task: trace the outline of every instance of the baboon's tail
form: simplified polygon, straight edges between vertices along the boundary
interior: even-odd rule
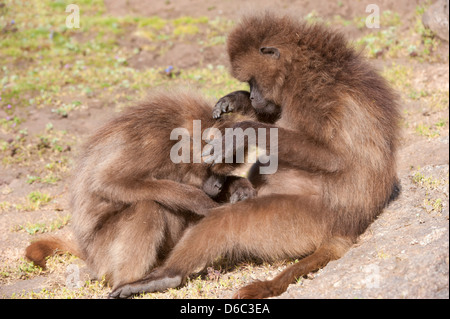
[[[54,236],[46,236],[33,242],[26,248],[25,252],[25,256],[36,265],[44,269],[46,268],[46,259],[47,257],[59,254],[69,253],[83,259],[81,251],[76,243],[73,239],[65,238],[61,238]]]
[[[320,247],[312,254],[300,260],[300,261],[286,269],[272,280],[266,281],[257,281],[240,289],[233,297],[236,299],[259,299],[277,296],[286,291],[289,285],[302,276],[306,275],[310,272],[323,268],[330,261],[340,258],[351,245],[351,240],[349,239],[340,238],[330,243],[325,244]]]

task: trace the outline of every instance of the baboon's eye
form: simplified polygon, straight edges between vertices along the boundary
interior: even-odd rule
[[[262,47],[260,48],[260,52],[262,55],[266,55],[270,57],[271,58],[275,59],[279,59],[280,57],[280,53],[278,49],[274,47]]]

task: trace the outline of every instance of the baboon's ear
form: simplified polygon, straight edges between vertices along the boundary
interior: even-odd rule
[[[260,52],[262,55],[266,55],[270,57],[271,58],[275,59],[279,59],[280,57],[280,53],[278,49],[274,47],[262,47],[260,48]]]

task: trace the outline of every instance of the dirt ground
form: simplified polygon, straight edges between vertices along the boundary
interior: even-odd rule
[[[23,259],[23,252],[28,243],[43,233],[70,234],[70,212],[68,197],[71,169],[78,147],[85,137],[117,111],[145,96],[145,91],[155,86],[187,86],[204,93],[213,100],[238,86],[228,75],[225,42],[226,33],[241,15],[257,10],[267,9],[329,24],[345,33],[353,43],[365,40],[365,53],[374,65],[400,93],[403,118],[401,146],[398,158],[398,170],[402,185],[402,195],[387,208],[346,255],[289,287],[279,298],[449,298],[449,51],[447,42],[439,40],[420,26],[420,15],[432,2],[376,0],[382,14],[381,29],[368,29],[361,24],[368,15],[365,10],[370,1],[283,0],[241,1],[235,0],[123,1],[107,0],[94,6],[89,16],[100,21],[89,30],[47,32],[41,46],[21,45],[19,53],[13,50],[16,37],[26,26],[14,12],[18,12],[16,1],[0,1],[0,44],[0,82],[2,86],[0,105],[0,137],[2,162],[0,168],[0,298],[104,298],[110,289],[90,280],[81,260],[68,256],[53,258],[45,271],[32,266]],[[293,261],[282,261],[272,264],[239,264],[234,267],[209,269],[200,279],[192,278],[187,287],[148,298],[228,298],[239,286],[256,279],[266,279],[277,274]],[[49,35],[51,40],[71,38],[64,46],[71,54],[58,56],[55,69],[40,67],[54,58],[44,52]],[[81,269],[81,284],[73,289],[68,283],[72,263]],[[152,29],[145,29],[155,21],[127,19],[137,17],[159,17],[168,23]],[[112,47],[94,47],[92,39],[101,39]],[[19,93],[13,90],[23,77],[27,78]],[[180,27],[190,36],[173,36]],[[100,55],[103,51],[113,50],[112,57]],[[78,51],[70,45],[85,46],[89,48]],[[168,65],[181,74],[166,72]],[[64,77],[69,70],[74,76],[74,80]],[[67,16],[62,5],[62,22]],[[37,10],[49,11],[43,4]]]

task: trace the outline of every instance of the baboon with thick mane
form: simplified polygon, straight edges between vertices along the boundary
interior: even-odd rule
[[[26,250],[26,256],[36,264],[45,267],[45,258],[57,252],[68,251],[84,259],[95,277],[100,278],[104,276],[113,288],[121,284],[140,279],[154,267],[161,263],[186,229],[219,204],[209,197],[234,202],[255,196],[255,191],[247,179],[227,176],[235,167],[227,164],[216,164],[222,175],[215,175],[205,163],[193,163],[193,155],[200,157],[201,149],[195,151],[192,144],[194,120],[200,120],[202,133],[208,128],[214,128],[230,127],[233,116],[218,122],[211,117],[212,107],[203,99],[187,93],[176,92],[171,94],[156,93],[140,105],[128,108],[118,116],[103,126],[88,139],[80,153],[73,175],[71,206],[74,239],[45,237],[32,243]],[[170,140],[172,129],[181,128],[187,133],[187,140],[190,144],[190,163],[173,163],[169,153],[178,140]]]
[[[330,261],[341,257],[399,192],[395,158],[399,133],[399,114],[396,95],[381,76],[369,65],[361,55],[349,46],[341,34],[318,24],[307,24],[286,16],[280,17],[268,13],[244,18],[229,35],[227,44],[232,74],[241,81],[250,82],[251,93],[234,92],[220,100],[221,104],[215,108],[214,117],[221,117],[222,112],[237,110],[282,110],[273,125],[246,120],[235,124],[234,128],[278,128],[278,154],[279,168],[277,174],[261,176],[253,168],[249,178],[258,189],[258,197],[230,205],[213,208],[207,216],[186,231],[162,265],[143,279],[118,287],[111,293],[111,297],[127,297],[134,293],[159,291],[180,285],[187,276],[222,255],[237,257],[248,255],[270,260],[284,258],[303,258],[270,281],[258,281],[240,289],[234,296],[240,298],[261,298],[279,295],[297,278],[324,266]]]

